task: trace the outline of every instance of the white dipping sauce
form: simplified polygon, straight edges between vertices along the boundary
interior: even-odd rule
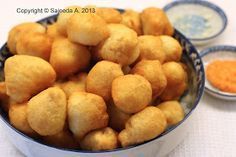
[[[205,6],[197,4],[180,4],[182,5],[177,5],[167,10],[167,14],[171,22],[174,26],[175,28],[181,32],[186,36],[192,39],[200,39],[210,37],[215,35],[220,32],[223,26],[223,22],[220,15],[214,10]]]

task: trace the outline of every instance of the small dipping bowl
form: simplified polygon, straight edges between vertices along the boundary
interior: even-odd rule
[[[218,46],[207,48],[200,52],[200,57],[201,55],[202,59],[205,69],[206,69],[207,65],[213,61],[218,60],[236,60],[236,47],[234,46],[229,46],[221,45],[223,46]],[[221,99],[235,101],[236,99],[236,93],[231,93],[223,92],[216,88],[211,85],[207,79],[207,77],[206,76],[205,85],[205,91],[211,95],[213,96]],[[232,68],[236,68],[236,67],[232,67]]]
[[[214,4],[211,3],[206,1],[196,0],[188,1],[190,0],[185,0],[181,1],[175,1],[171,3],[168,4],[163,8],[171,22],[174,26],[177,29],[182,33],[188,38],[196,45],[202,45],[210,42],[221,34],[225,29],[227,25],[227,18],[223,10]]]

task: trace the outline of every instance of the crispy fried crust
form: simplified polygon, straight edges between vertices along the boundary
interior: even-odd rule
[[[118,143],[117,134],[114,130],[108,127],[105,128],[94,131],[93,131],[87,134],[80,143],[81,148],[87,150],[99,151],[104,150],[110,150],[114,149],[118,147]]]
[[[28,104],[27,113],[27,117],[29,124],[33,130],[34,130],[39,134],[43,136],[52,135],[56,134],[63,130],[64,125],[66,120],[66,109],[67,105],[66,96],[65,94],[60,88],[56,87],[51,87],[47,89],[38,94],[29,100]]]
[[[126,147],[131,145],[138,144],[143,142],[154,138],[161,134],[166,128],[167,124],[166,119],[164,113],[159,109],[155,107],[148,107],[141,111],[142,112],[137,113],[130,118],[126,123],[126,126],[124,130],[123,130],[119,133],[118,138],[121,143],[122,147]]]
[[[157,97],[158,96],[163,92],[166,87],[167,83],[167,80],[165,75],[163,71],[161,63],[157,60],[143,60],[139,62],[138,62],[134,67],[131,72],[131,73],[140,75],[147,79],[150,83],[152,87],[152,91],[153,97]]]
[[[99,96],[94,94],[83,92],[77,92],[72,94],[69,98],[68,103],[68,119],[70,130],[71,130],[78,141],[82,139],[87,133],[96,129],[105,128],[108,124],[108,115],[106,111],[106,105],[103,99]]]
[[[124,75],[121,69],[121,66],[118,64],[108,61],[100,61],[91,69],[86,80],[86,91],[89,92],[99,95],[104,98],[105,101],[109,101],[111,98],[111,89],[112,81],[116,78],[120,76]]]
[[[28,100],[34,95],[38,93],[46,88],[50,86],[54,83],[56,76],[56,74],[54,70],[50,64],[44,60],[40,58],[32,56],[22,55],[16,55],[11,57],[6,60],[4,68],[5,76],[5,80],[7,92],[7,95],[9,95],[11,100],[21,103]]]
[[[112,96],[114,103],[115,104],[117,108],[126,113],[135,113],[140,111],[146,107],[150,102],[152,98],[152,93],[151,84],[143,77],[139,75],[134,75],[128,74],[130,75],[121,76],[115,79],[112,83]]]

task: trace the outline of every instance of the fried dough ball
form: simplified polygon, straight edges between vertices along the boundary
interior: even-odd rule
[[[110,31],[110,37],[98,45],[98,47],[96,48],[98,52],[104,60],[108,60],[123,65],[129,65],[133,63],[138,57],[139,56],[138,41],[137,33],[133,30],[121,24],[109,24],[108,27]]]
[[[71,11],[72,12],[67,12],[63,13],[63,12],[58,15],[57,22],[56,21],[57,25],[57,29],[59,33],[63,36],[67,36],[67,26],[69,18],[76,13],[80,12],[81,11],[81,7],[77,6],[71,6],[64,8],[66,9],[70,9]]]
[[[50,64],[44,60],[40,58],[32,56],[22,55],[16,55],[11,57],[6,60],[4,68],[5,76],[6,90],[7,88],[7,95],[9,95],[11,100],[21,103],[28,100],[29,99],[34,95],[38,93],[46,88],[50,86],[54,83],[56,76],[56,74],[54,70]]]
[[[167,125],[166,118],[163,112],[159,109],[155,107],[150,106],[132,116],[126,123],[125,129],[120,132],[118,136],[118,138],[121,143],[122,147],[126,147],[132,145],[141,143],[147,141],[156,137],[161,134],[165,130]]]
[[[185,82],[188,83],[188,76],[189,76],[191,72],[189,68],[186,64],[182,62],[179,62],[177,63],[181,65],[185,72]]]
[[[115,104],[117,108],[126,113],[135,113],[140,111],[146,107],[151,101],[152,97],[152,91],[151,84],[143,77],[139,75],[134,75],[128,74],[130,75],[121,76],[115,79],[112,83],[112,96],[114,103]]]
[[[180,44],[177,40],[170,36],[164,35],[163,35],[159,37],[162,41],[163,49],[165,53],[165,61],[167,62],[172,61],[176,61],[176,62],[180,61],[182,54],[182,48]]]
[[[59,87],[62,88],[68,98],[72,93],[77,92],[84,92],[86,91],[85,84],[87,76],[87,73],[81,73],[77,76],[75,76],[69,77],[69,80],[60,84]]]
[[[129,114],[125,113],[120,110],[112,103],[108,105],[107,106],[107,111],[109,115],[109,126],[117,131],[120,131],[124,129],[125,128],[125,124],[127,120],[131,117],[131,114]]]
[[[82,13],[80,14],[75,14],[69,18],[67,26],[67,32],[69,40],[78,43],[85,45],[94,46],[98,44],[100,42],[104,40],[108,37],[109,37],[109,30],[105,21],[99,16],[95,14],[91,13]]]
[[[166,87],[167,83],[167,80],[165,75],[163,71],[161,63],[157,60],[143,60],[139,62],[138,62],[134,67],[131,72],[131,73],[140,75],[147,79],[150,83],[152,87],[152,93],[154,98],[158,96],[163,92]]]
[[[167,79],[167,86],[161,95],[161,99],[165,101],[170,100],[175,100],[177,99],[183,94],[187,87],[187,74],[181,65],[182,64],[180,64],[176,62],[168,62],[162,65],[163,69],[165,75]]]
[[[172,36],[174,32],[174,29],[171,24],[168,18],[163,10],[158,8],[152,7],[144,9],[142,13],[141,14],[141,20],[143,28],[143,33],[149,35],[167,35]]]
[[[121,69],[121,66],[118,64],[108,61],[100,61],[91,69],[86,80],[86,91],[92,93],[96,94],[102,97],[105,101],[109,101],[111,98],[111,89],[112,81],[116,78],[124,75]]]
[[[68,103],[68,117],[69,127],[75,136],[77,140],[81,140],[88,132],[98,129],[106,127],[108,124],[108,115],[106,111],[106,105],[104,101],[100,96],[90,93],[81,92],[77,92],[72,94],[69,98]]]
[[[168,125],[174,125],[178,123],[182,120],[183,120],[184,116],[184,112],[183,108],[179,102],[177,101],[168,101],[164,102],[156,106],[164,113],[165,117],[166,115]]]
[[[9,119],[11,124],[16,128],[26,134],[32,136],[36,136],[37,134],[30,126],[27,120],[27,103],[23,103],[21,104],[10,104],[9,113]]]
[[[96,14],[102,18],[107,22],[105,23],[120,23],[122,19],[122,17],[119,11],[115,9],[111,8],[96,8]]]
[[[2,107],[3,111],[8,112],[9,108],[9,96],[7,95],[6,86],[5,82],[0,82],[0,106]]]
[[[160,97],[162,101],[177,100],[179,99],[182,94],[183,96],[183,94],[187,88],[187,83],[185,82],[183,82],[174,86],[168,85],[168,84],[167,82],[167,86],[166,88],[160,96]]]
[[[46,89],[30,99],[28,103],[27,113],[27,117],[29,124],[33,130],[34,130],[39,134],[43,136],[52,135],[56,134],[63,130],[64,125],[66,120],[66,109],[67,105],[66,96],[65,94],[60,88],[56,87],[51,87],[47,89]]]
[[[137,34],[140,35],[142,34],[142,27],[140,18],[140,14],[138,12],[131,10],[126,10],[122,15],[122,19],[121,23],[134,30],[134,32],[135,30]]]
[[[59,39],[54,41],[52,47],[51,55],[50,59],[50,63],[53,67],[57,73],[57,77],[59,78],[63,78],[70,75],[75,73],[81,70],[86,68],[89,64],[91,55],[90,54],[90,53],[86,47],[79,44],[74,43],[65,38],[61,39]]]
[[[139,60],[145,59],[150,60],[159,60],[162,64],[165,60],[165,53],[164,51],[162,42],[160,38],[156,36],[148,35],[142,35],[144,36],[139,36],[139,43],[138,45],[140,52]]]
[[[45,136],[43,137],[43,141],[48,144],[52,145],[59,148],[65,148],[74,149],[79,147],[79,145],[74,138],[72,133],[69,132],[69,130],[62,130],[62,131],[54,135]]]
[[[99,151],[106,150],[110,150],[114,149],[118,147],[118,143],[117,134],[114,130],[108,127],[105,128],[93,131],[87,134],[84,138],[80,143],[81,148],[85,150]]]
[[[18,54],[23,55],[21,54],[25,55],[36,56],[48,61],[50,56],[52,44],[53,41],[51,37],[44,33],[29,33],[26,35],[21,35],[18,39],[18,41],[16,45],[16,49]]]
[[[15,54],[17,53],[16,50],[16,45],[19,37],[22,33],[24,36],[28,36],[26,34],[30,32],[32,32],[45,33],[46,31],[45,27],[40,24],[32,22],[27,22],[25,23],[24,23],[17,25],[11,29],[8,35],[7,45],[11,53]]]
[[[47,25],[47,32],[46,32],[48,36],[52,38],[53,39],[59,38],[63,38],[64,36],[61,34],[59,32],[57,26],[58,28],[57,24],[58,25],[57,23],[54,23],[50,25]]]
[[[164,63],[162,66],[164,73],[167,79],[168,85],[174,86],[181,83],[186,81],[186,77],[187,75],[185,71],[181,65],[179,63],[175,62],[166,62],[168,63]]]

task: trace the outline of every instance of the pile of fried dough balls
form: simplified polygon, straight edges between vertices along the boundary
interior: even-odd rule
[[[163,133],[167,128],[180,122],[184,117],[184,110],[178,100],[187,88],[187,66],[180,62],[182,51],[181,45],[172,37],[174,30],[165,14],[161,9],[152,7],[144,9],[141,13],[131,10],[125,10],[122,14],[113,8],[96,8],[96,13],[60,13],[56,23],[46,26],[31,22],[19,24],[10,30],[7,43],[8,48],[13,55],[6,60],[4,67],[5,81],[0,83],[0,97],[2,101],[2,108],[8,113],[10,122],[15,128],[28,135],[52,146],[64,148],[90,150],[95,151],[108,150],[135,145],[152,139]],[[73,6],[68,9],[82,9],[77,6]]]

